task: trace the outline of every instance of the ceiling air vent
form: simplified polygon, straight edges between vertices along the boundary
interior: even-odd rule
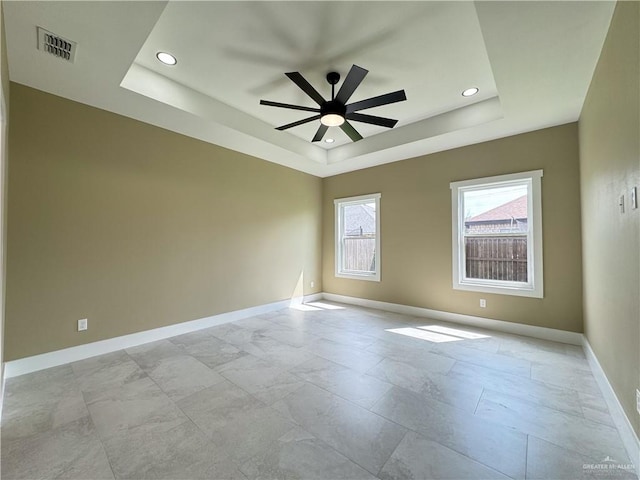
[[[40,27],[37,28],[38,34],[38,49],[44,52],[49,53],[55,56],[70,62],[73,64],[76,50],[77,43],[59,36]]]

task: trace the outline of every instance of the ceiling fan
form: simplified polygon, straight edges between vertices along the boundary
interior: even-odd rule
[[[347,102],[369,71],[353,64],[336,96],[335,87],[340,79],[340,74],[336,72],[329,72],[326,77],[327,81],[331,86],[331,100],[325,100],[311,84],[298,72],[285,73],[293,82],[321,107],[317,108],[282,103],[265,100],[260,100],[260,104],[275,107],[313,112],[317,112],[317,115],[275,128],[278,130],[284,130],[320,119],[321,124],[311,142],[321,141],[329,127],[338,126],[355,142],[363,138],[351,124],[348,120],[366,123],[391,128],[395,126],[398,120],[358,113],[361,110],[398,102],[406,100],[404,89],[349,104]]]

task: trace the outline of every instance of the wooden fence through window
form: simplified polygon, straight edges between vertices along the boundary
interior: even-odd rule
[[[527,267],[527,236],[465,236],[466,272],[467,278],[472,278],[524,282],[528,282]]]
[[[375,249],[376,239],[369,236],[350,236],[344,238],[343,267],[345,270],[358,271],[375,271]]]

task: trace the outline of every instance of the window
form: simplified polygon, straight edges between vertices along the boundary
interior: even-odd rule
[[[334,200],[336,225],[335,231],[336,239],[335,255],[336,263],[335,275],[339,277],[375,281],[380,281],[380,240],[379,236],[380,226],[379,210],[381,194],[373,194]]]
[[[542,170],[450,183],[452,192],[453,254],[453,289],[543,298],[543,286],[541,184]]]

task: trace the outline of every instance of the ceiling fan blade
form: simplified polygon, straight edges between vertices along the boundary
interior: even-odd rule
[[[316,142],[321,141],[325,134],[328,129],[328,126],[321,124],[312,140],[312,142]]]
[[[288,77],[301,89],[320,106],[326,101],[324,99],[310,83],[298,72],[290,72],[284,74]]]
[[[316,115],[312,117],[311,117],[298,121],[288,124],[281,126],[275,128],[278,130],[284,130],[307,123],[311,122],[312,121],[320,119],[320,115]]]
[[[394,92],[356,102],[346,106],[347,113],[350,113],[361,110],[398,102],[406,100],[406,95],[403,89],[398,91]]]
[[[276,102],[265,100],[260,100],[260,104],[270,106],[298,110],[313,112],[320,112],[320,108],[315,108],[288,104]]]
[[[389,128],[393,128],[397,124],[398,120],[382,117],[363,114],[357,113],[350,113],[346,115],[347,119],[360,122],[381,126]]]
[[[335,98],[339,103],[345,104],[363,80],[369,71],[356,65],[353,65],[344,81]]]
[[[345,121],[340,127],[351,139],[354,142],[361,140],[363,138],[348,121]]]

